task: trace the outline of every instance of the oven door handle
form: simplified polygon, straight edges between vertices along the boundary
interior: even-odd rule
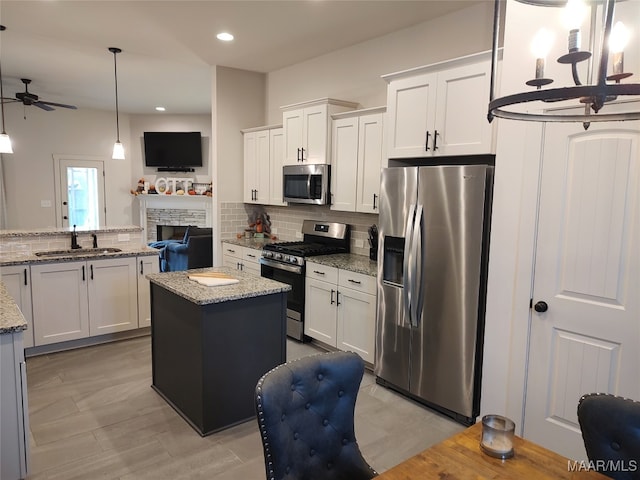
[[[260,264],[271,267],[276,269],[283,270],[294,273],[298,274],[302,274],[302,267],[298,265],[295,265],[283,263],[264,258],[260,258]]]

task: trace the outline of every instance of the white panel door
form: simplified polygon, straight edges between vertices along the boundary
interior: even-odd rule
[[[328,150],[329,123],[328,118],[328,104],[313,106],[304,108],[303,123],[303,144],[302,161],[311,164],[324,164],[328,162],[327,156]]]
[[[378,213],[380,186],[380,176],[383,160],[383,113],[361,116],[359,122],[358,155],[358,175],[357,186],[356,211],[366,213]]]
[[[575,460],[587,460],[576,412],[579,396],[591,392],[608,392],[640,400],[640,268],[640,130],[637,122],[621,124],[593,125],[585,132],[581,124],[547,125],[545,138],[533,299],[538,308],[532,311],[524,426],[524,436]],[[545,307],[537,302],[545,302],[549,308],[543,312],[536,311]]]
[[[304,333],[309,336],[331,346],[336,347],[336,303],[337,287],[336,285],[310,278],[306,278],[305,291],[305,312]]]
[[[243,201],[246,203],[254,203],[257,173],[258,172],[257,163],[257,143],[256,132],[249,132],[244,134],[243,139],[244,160],[243,164],[244,182]]]
[[[283,165],[294,165],[299,164],[301,155],[301,150],[303,142],[303,109],[283,111],[284,150],[284,154]]]
[[[339,350],[352,351],[358,353],[366,362],[374,363],[376,304],[376,296],[346,288],[340,288],[337,299],[338,308],[337,325],[337,338],[336,345]]]
[[[288,205],[283,200],[283,175],[284,153],[284,134],[283,127],[269,130],[270,140],[270,166],[269,173],[270,177],[269,196],[269,200],[268,204],[272,205],[283,206]]]
[[[146,277],[147,274],[155,273],[159,273],[159,262],[158,257],[154,255],[155,256],[145,256],[137,257],[138,267],[138,283],[137,287],[138,303],[138,328],[149,327],[151,323],[150,286],[150,282]]]
[[[492,141],[492,126],[487,120],[487,107],[489,100],[490,61],[445,70],[438,73],[436,120],[434,132],[434,155],[462,155],[491,153]]]
[[[254,197],[255,203],[264,204],[268,204],[270,196],[270,144],[269,146],[270,139],[269,130],[256,132],[256,162],[255,185],[256,192]]]
[[[138,328],[137,289],[136,257],[130,257],[122,258],[98,260],[87,262],[88,274],[88,289],[90,320],[89,335],[93,336]]]
[[[331,188],[331,209],[342,211],[356,211],[356,191],[358,159],[358,116],[333,120],[332,127],[332,143]]]
[[[393,81],[388,85],[387,98],[388,105],[386,130],[387,142],[387,158],[400,158],[423,157],[432,154],[433,128],[435,121],[435,110],[437,73],[431,73]]]

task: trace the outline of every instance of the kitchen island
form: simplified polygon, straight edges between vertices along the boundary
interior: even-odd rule
[[[254,391],[258,379],[269,370],[286,361],[286,294],[291,289],[289,285],[224,267],[151,274],[146,277],[151,281],[152,386],[200,435],[205,436],[255,417]],[[240,282],[231,285],[217,286],[205,286],[187,278],[191,273],[215,272],[233,277]]]

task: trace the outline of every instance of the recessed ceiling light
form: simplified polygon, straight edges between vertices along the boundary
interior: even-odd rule
[[[158,107],[155,107],[155,110],[160,112],[164,112],[166,110],[165,107],[160,106],[156,106]]]
[[[234,38],[235,37],[231,34],[227,32],[222,32],[216,35],[217,39],[221,40],[222,41],[232,41]]]

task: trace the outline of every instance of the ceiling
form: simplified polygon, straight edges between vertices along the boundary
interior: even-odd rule
[[[211,65],[217,65],[261,72],[269,72],[431,19],[486,0],[409,0],[287,0],[233,1],[149,0],[128,1],[108,0],[3,0],[0,4],[0,23],[8,28],[0,34],[4,97],[12,97],[25,90],[20,78],[32,79],[29,91],[46,101],[72,104],[79,107],[113,110],[115,100],[113,55],[107,47],[118,47],[123,50],[117,57],[119,109],[122,113],[151,114],[158,105],[165,106],[169,114],[205,114],[211,111],[210,79]],[[232,42],[224,43],[214,38],[222,30],[236,35]],[[19,103],[8,103],[5,108],[28,108]]]

